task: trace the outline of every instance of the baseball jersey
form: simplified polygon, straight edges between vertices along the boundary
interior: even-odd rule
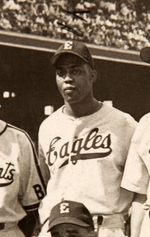
[[[40,171],[39,166],[34,147],[27,133],[15,127],[0,120],[0,222],[16,222],[22,219],[26,215],[26,211],[32,211],[38,209],[40,201],[44,196],[45,192],[43,179]]]
[[[149,182],[150,172],[150,112],[142,117],[137,127],[133,137],[132,140],[126,164],[126,166],[122,182],[122,187],[137,193],[143,194],[147,194]]]
[[[105,104],[103,104],[102,108],[96,112],[90,115],[77,118],[69,116],[63,113],[63,106],[50,116],[41,124],[39,132],[39,153],[41,162],[45,161],[49,168],[50,174],[50,179],[47,186],[47,194],[43,201],[40,209],[39,210],[41,221],[44,221],[49,215],[51,208],[63,199],[82,202],[89,209],[92,214],[104,214],[125,213],[131,204],[133,194],[130,192],[120,188],[121,181],[130,141],[136,126],[136,122],[131,116]]]

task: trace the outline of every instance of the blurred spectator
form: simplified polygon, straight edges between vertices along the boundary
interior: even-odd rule
[[[150,36],[150,5],[149,1],[145,0],[90,0],[85,1],[83,0],[7,0],[0,0],[0,30],[14,31],[22,33],[34,34],[56,39],[74,39],[105,46],[119,48],[127,50],[141,50],[144,46],[149,46]]]

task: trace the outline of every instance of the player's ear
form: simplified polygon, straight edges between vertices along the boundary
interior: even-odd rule
[[[91,78],[92,80],[91,81],[92,83],[96,81],[97,77],[97,71],[93,69],[91,71]]]

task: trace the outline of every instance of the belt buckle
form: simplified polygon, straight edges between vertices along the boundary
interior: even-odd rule
[[[100,225],[101,225],[103,221],[103,216],[101,215],[102,216],[98,215],[97,221],[99,226]]]

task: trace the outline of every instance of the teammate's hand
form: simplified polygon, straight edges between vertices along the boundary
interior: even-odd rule
[[[148,202],[144,203],[143,208],[145,210],[150,210],[150,203],[146,203]]]
[[[131,220],[130,216],[129,216],[125,223],[125,235],[126,237],[130,237],[130,218]]]

